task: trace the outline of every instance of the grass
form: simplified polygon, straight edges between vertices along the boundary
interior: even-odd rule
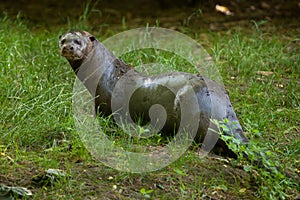
[[[72,88],[75,77],[68,64],[58,53],[57,40],[60,33],[65,32],[65,27],[59,27],[50,33],[42,30],[32,32],[23,20],[13,20],[3,17],[0,24],[0,70],[1,76],[0,117],[0,183],[12,186],[23,186],[33,191],[33,199],[139,199],[143,198],[164,199],[199,199],[204,198],[227,199],[292,199],[299,195],[299,187],[287,178],[272,176],[266,170],[255,168],[255,165],[243,160],[233,161],[208,157],[201,160],[196,154],[197,148],[193,147],[175,162],[163,169],[152,173],[136,174],[116,171],[94,160],[81,142],[77,134],[71,109],[72,105]],[[271,34],[253,25],[253,32],[229,31],[218,33],[205,32],[200,35],[208,39],[204,44],[217,64],[236,111],[247,134],[253,143],[252,151],[266,150],[268,155],[263,155],[266,160],[278,166],[299,174],[300,164],[299,116],[300,110],[299,67],[297,63],[300,59],[299,48],[292,48],[293,44],[299,42],[299,28],[293,35]],[[48,168],[63,169],[67,176],[49,185],[37,185],[32,182],[32,178],[41,174]],[[157,52],[146,51],[138,55],[136,60],[129,56],[123,59],[131,63],[138,63],[142,60],[151,61]],[[176,65],[182,61],[172,60],[172,55],[163,53],[158,55],[163,63]],[[262,75],[259,71],[274,72],[270,75]],[[93,28],[83,25],[85,29],[91,30]],[[80,24],[76,28],[82,28]]]

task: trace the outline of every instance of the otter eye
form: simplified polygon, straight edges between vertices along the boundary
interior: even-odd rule
[[[90,36],[89,38],[91,42],[92,40],[92,42],[96,40],[97,39],[93,36]]]
[[[64,39],[61,41],[61,45],[63,45],[66,41],[66,39]]]
[[[81,45],[81,42],[79,40],[75,40],[74,43],[78,45]]]

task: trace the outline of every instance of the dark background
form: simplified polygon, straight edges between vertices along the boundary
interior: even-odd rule
[[[198,29],[203,28],[213,30],[223,30],[233,26],[246,24],[251,20],[259,21],[266,20],[271,25],[282,27],[284,31],[290,28],[298,28],[300,23],[300,1],[275,0],[267,1],[224,0],[220,1],[210,0],[211,1],[189,0],[112,0],[93,1],[71,0],[17,0],[13,1],[9,0],[1,0],[0,5],[1,15],[7,15],[13,18],[17,16],[23,20],[27,20],[32,27],[39,27],[49,29],[54,26],[59,25],[65,25],[69,22],[79,20],[87,6],[88,1],[90,14],[88,20],[89,25],[96,26],[112,26],[121,27],[122,23],[126,22],[126,28],[131,28],[139,26],[144,26],[148,23],[153,26],[159,21],[160,26],[169,28],[183,26],[187,26]],[[227,7],[235,14],[232,16],[227,16],[216,11],[214,5],[219,4]]]

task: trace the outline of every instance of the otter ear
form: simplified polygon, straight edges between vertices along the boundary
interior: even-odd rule
[[[92,42],[96,40],[97,39],[93,36],[90,36],[89,38],[91,42],[92,40]]]

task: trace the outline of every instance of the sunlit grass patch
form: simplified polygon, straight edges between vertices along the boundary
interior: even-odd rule
[[[1,61],[1,111],[1,125],[2,133],[1,137],[3,141],[9,142],[13,141],[26,146],[43,145],[44,139],[47,133],[53,134],[54,130],[62,132],[69,128],[70,123],[70,114],[72,78],[68,69],[60,58],[58,53],[56,36],[50,35],[49,33],[33,34],[20,22],[16,25],[8,19],[3,19],[0,36],[2,41],[0,44],[2,50]],[[12,26],[8,30],[8,32],[4,31],[8,26]]]

